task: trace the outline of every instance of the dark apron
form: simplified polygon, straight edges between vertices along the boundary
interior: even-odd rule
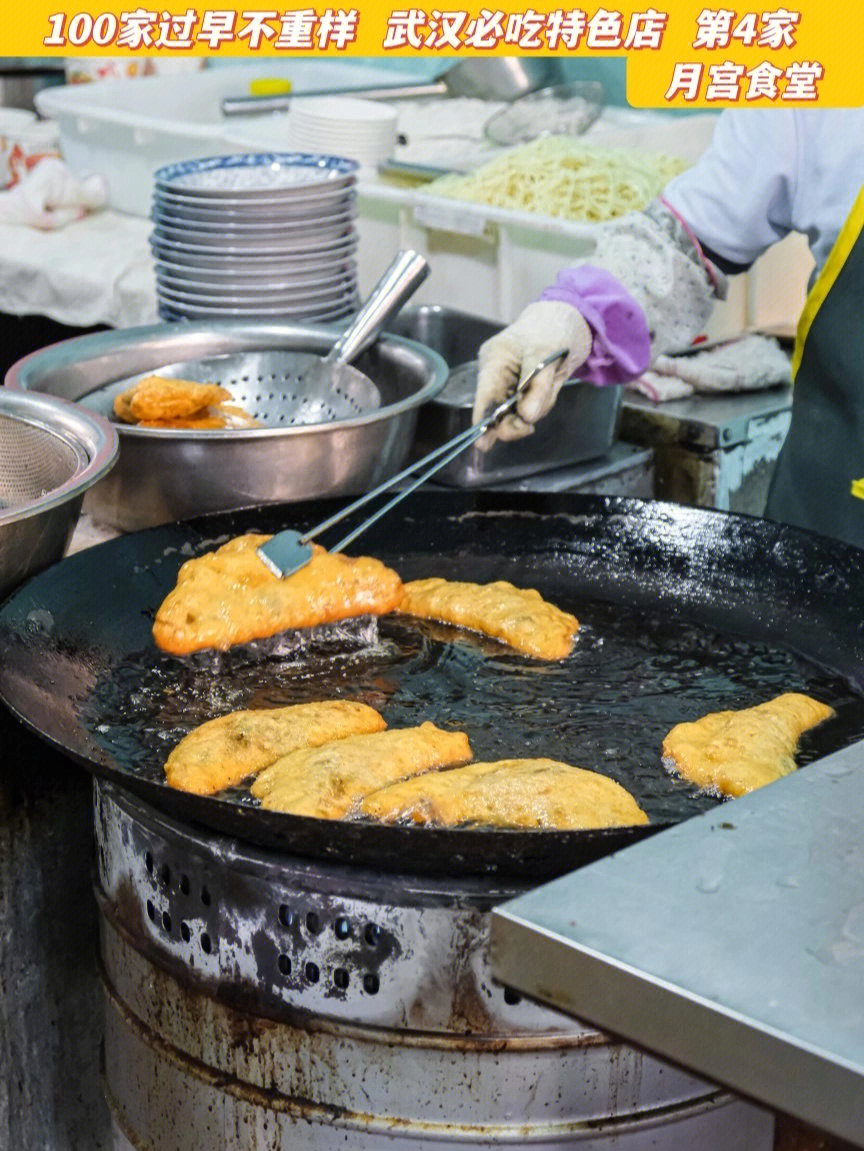
[[[864,194],[862,189],[806,301],[798,328],[793,364],[794,380],[791,427],[779,457],[767,500],[766,517],[816,531],[864,547],[864,407]]]

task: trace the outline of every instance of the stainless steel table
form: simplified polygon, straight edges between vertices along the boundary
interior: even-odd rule
[[[791,416],[791,387],[779,386],[760,391],[725,395],[699,395],[660,404],[626,391],[621,413],[620,434],[627,441],[654,449],[657,491],[658,497],[686,504],[762,515],[774,466],[789,427]]]
[[[726,804],[502,905],[493,913],[491,944],[492,971],[504,982],[832,1134],[864,1147],[864,742],[844,750],[756,792]]]

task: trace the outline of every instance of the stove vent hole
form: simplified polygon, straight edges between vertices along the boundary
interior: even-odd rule
[[[200,939],[201,947],[204,953],[209,955],[212,950],[212,942],[210,936],[206,932],[202,934]]]
[[[162,913],[162,924],[164,931],[169,935],[171,931],[172,923],[170,914],[167,911]]]
[[[510,987],[505,987],[503,995],[506,1004],[515,1006],[521,1002],[522,998],[521,993]]]
[[[292,928],[296,922],[296,915],[287,905],[283,904],[279,906],[278,916],[278,920],[281,925],[286,928]]]
[[[340,990],[346,990],[349,984],[349,972],[343,968],[336,968],[333,973],[333,984]]]
[[[290,957],[285,954],[280,954],[277,961],[277,965],[280,972],[283,976],[290,976],[292,968]]]
[[[154,863],[152,853],[148,851],[145,854],[144,859],[145,867],[148,873],[152,876]]]
[[[381,937],[381,930],[377,925],[369,923],[365,926],[364,933],[365,942],[371,947],[378,947]]]
[[[304,972],[307,982],[311,984],[317,984],[320,978],[320,972],[318,966],[315,964],[310,962],[305,965]]]
[[[191,887],[189,879],[186,874],[182,874],[179,883],[179,890],[183,895],[187,895],[190,893]]]
[[[320,919],[316,912],[308,912],[305,919],[306,926],[309,932],[314,935],[320,933],[322,927]]]
[[[191,938],[191,933],[188,925],[185,921],[181,921],[180,928],[181,937],[184,943],[189,943]]]
[[[148,917],[150,921],[155,923],[156,919],[156,915],[155,908],[151,900],[146,901],[146,910]]]
[[[337,938],[341,940],[349,939],[352,933],[351,922],[345,917],[338,917],[334,923],[334,932]]]
[[[160,878],[162,883],[166,888],[170,886],[171,876],[171,872],[170,867],[166,864],[161,867],[160,872]]]
[[[363,978],[363,987],[365,992],[370,995],[376,995],[380,988],[380,981],[378,975],[374,973],[366,973]]]
[[[206,886],[202,886],[200,896],[202,905],[207,906],[211,906],[211,895],[208,888]]]

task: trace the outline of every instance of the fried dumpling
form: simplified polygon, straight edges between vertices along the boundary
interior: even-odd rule
[[[168,784],[174,788],[202,795],[210,795],[237,784],[259,772],[284,754],[305,747],[313,747],[352,735],[382,730],[387,726],[383,717],[372,707],[357,701],[332,700],[299,704],[269,709],[251,709],[239,710],[210,720],[189,732],[171,751],[164,768]]]
[[[793,772],[796,766],[794,757],[801,734],[836,714],[831,707],[801,693],[787,693],[748,709],[723,711],[709,714],[695,721],[680,724],[673,728],[662,742],[663,765],[702,789],[726,796],[740,796]]]
[[[282,757],[261,773],[250,789],[266,809],[322,818],[337,819],[345,817],[366,794],[398,779],[467,762],[473,756],[466,733],[445,731],[426,721],[418,727],[390,730],[344,738],[313,749],[296,751]]]
[[[152,629],[157,646],[178,656],[205,649],[225,650],[234,645],[270,637],[288,629],[309,628],[361,615],[389,613],[401,600],[402,586],[399,575],[372,557],[350,557],[316,548],[312,558],[303,568],[282,579],[273,574],[256,553],[259,545],[272,537],[268,535],[250,534],[235,538],[214,551],[185,562],[179,570],[176,585],[158,608]]]
[[[358,814],[386,822],[409,822],[439,826],[480,825],[508,828],[586,829],[647,824],[648,818],[625,788],[606,776],[546,758],[479,762],[445,771],[421,775],[384,787],[364,797],[358,808]]]
[[[518,588],[506,581],[497,581],[486,584],[447,580],[434,577],[407,582],[398,609],[401,613],[448,623],[482,633],[502,641],[521,653],[544,660],[562,660],[570,654],[580,624],[575,617],[544,600],[537,590]]]

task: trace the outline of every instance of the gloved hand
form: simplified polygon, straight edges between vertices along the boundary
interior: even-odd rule
[[[543,300],[529,304],[512,324],[485,342],[478,351],[478,373],[472,421],[478,422],[493,408],[513,393],[522,377],[540,361],[562,348],[569,349],[569,355],[538,374],[512,412],[478,441],[478,447],[486,451],[496,440],[513,441],[533,433],[535,423],[549,413],[555,402],[562,384],[584,363],[592,347],[591,329],[575,306],[559,301]]]
[[[105,182],[101,176],[91,176],[82,180],[77,178],[62,160],[52,157],[45,157],[19,183],[9,190],[0,192],[0,223],[22,223],[45,230],[58,228],[80,218],[89,211],[104,205],[107,198]]]

